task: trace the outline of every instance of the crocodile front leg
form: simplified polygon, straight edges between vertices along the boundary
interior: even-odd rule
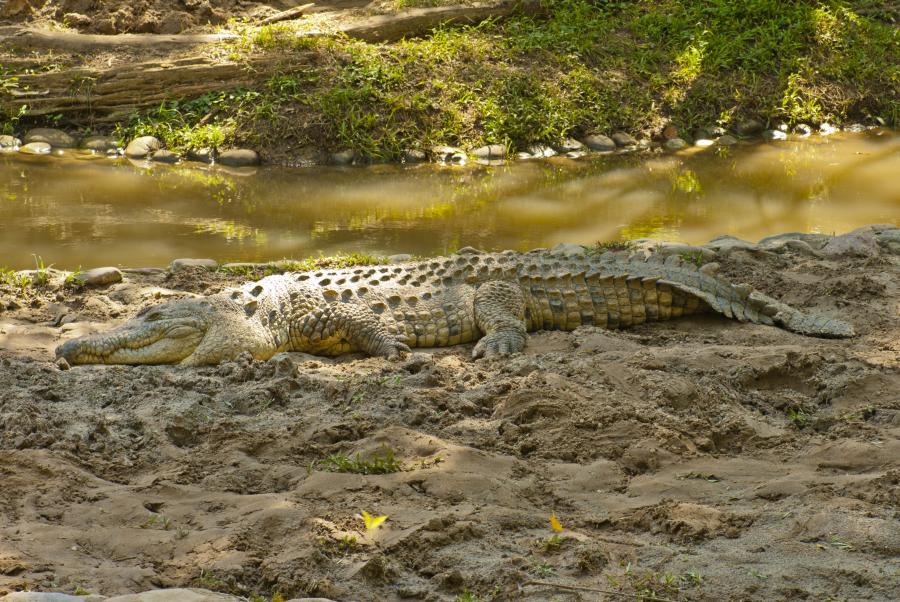
[[[358,350],[374,356],[382,356],[392,359],[397,358],[401,352],[410,352],[409,346],[399,338],[389,333],[383,321],[368,307],[362,304],[344,303],[331,303],[306,314],[295,324],[291,324],[291,350],[326,356],[335,356]]]
[[[477,288],[474,299],[474,312],[476,324],[484,334],[473,350],[473,358],[490,357],[501,354],[516,353],[523,349],[527,340],[527,334],[525,320],[525,300],[520,287],[512,283],[503,281],[491,281]]]

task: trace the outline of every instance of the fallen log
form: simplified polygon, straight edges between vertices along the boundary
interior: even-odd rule
[[[315,3],[309,3],[277,13],[259,21],[259,25],[266,25],[278,22],[295,19],[302,16],[315,6]]]
[[[13,116],[25,105],[29,116],[61,114],[74,124],[89,121],[94,124],[113,123],[127,118],[132,112],[158,105],[166,100],[195,97],[208,92],[255,86],[277,73],[309,68],[314,58],[313,51],[306,53],[272,53],[253,55],[238,62],[199,56],[171,60],[159,59],[138,63],[118,64],[103,68],[74,67],[58,72],[18,75],[18,90],[0,96],[0,109]],[[447,22],[471,24],[494,18],[505,18],[523,11],[527,14],[541,14],[540,0],[515,0],[492,5],[443,7],[403,11],[389,15],[374,16],[349,24],[341,30],[347,36],[371,42],[389,42],[425,34]],[[231,34],[189,35],[124,34],[112,36],[92,35],[63,32],[42,32],[25,29],[14,35],[0,38],[0,48],[22,48],[23,43],[34,49],[38,48],[87,53],[92,50],[143,49],[171,44],[225,44],[235,37]],[[0,36],[9,28],[0,28]]]

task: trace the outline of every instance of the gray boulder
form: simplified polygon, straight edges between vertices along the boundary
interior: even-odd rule
[[[125,155],[130,158],[135,159],[144,159],[161,148],[160,141],[152,136],[142,136],[131,141],[127,146],[125,150]]]
[[[582,139],[583,144],[592,150],[602,152],[614,151],[617,146],[615,141],[610,137],[600,134],[590,134]]]
[[[118,147],[118,141],[114,138],[107,136],[91,136],[82,140],[80,148],[97,152],[106,152],[110,150],[116,150]]]
[[[347,166],[352,165],[357,156],[355,151],[350,149],[346,149],[331,154],[329,157],[329,163],[339,166]]]
[[[550,249],[551,253],[567,256],[581,255],[585,253],[586,249],[581,245],[570,243],[560,243]]]
[[[490,144],[475,149],[472,154],[479,160],[489,160],[489,161],[506,159],[506,146],[499,144]]]
[[[675,137],[677,138],[672,138],[666,141],[664,145],[665,149],[671,151],[677,151],[685,148],[689,145],[684,139]]]
[[[52,148],[50,144],[45,142],[30,142],[20,147],[19,152],[21,153],[35,155],[43,155],[51,153]]]
[[[21,146],[22,143],[20,139],[14,137],[9,135],[2,135],[0,138],[0,150],[14,150]]]
[[[259,165],[260,161],[258,153],[250,149],[228,149],[220,153],[217,160],[220,164],[231,167],[242,167]]]
[[[716,140],[716,144],[720,146],[732,146],[737,144],[738,140],[734,137],[730,135],[726,134],[721,136]]]
[[[812,248],[816,250],[821,250],[831,239],[832,237],[822,234],[799,232],[790,232],[762,238],[757,245],[764,250],[770,250],[782,246],[785,241],[792,240],[799,240],[805,242]]]
[[[557,144],[553,145],[554,150],[560,153],[565,153],[576,152],[585,150],[585,145],[573,138],[568,138]]]
[[[525,152],[533,158],[545,158],[557,155],[557,153],[551,146],[540,144],[532,144],[527,147]]]
[[[787,134],[783,131],[776,129],[765,130],[762,134],[762,139],[769,141],[780,141],[787,140]]]
[[[181,258],[173,260],[170,266],[170,271],[176,271],[184,268],[193,267],[200,267],[212,270],[217,269],[219,264],[214,259],[200,258]]]
[[[74,277],[79,284],[86,286],[104,286],[115,283],[121,282],[123,278],[122,272],[118,268],[112,267],[99,267],[87,271]]]
[[[763,131],[764,127],[762,123],[755,119],[748,119],[737,124],[734,128],[735,133],[741,136],[754,136],[759,134]]]
[[[813,131],[812,127],[810,125],[803,123],[795,125],[792,131],[793,134],[799,137],[807,137],[811,135]]]
[[[77,146],[76,139],[62,130],[51,128],[36,128],[26,132],[24,139],[25,144],[36,142],[44,142],[56,148],[73,148]]]
[[[634,137],[629,134],[625,132],[615,132],[611,137],[617,146],[622,147],[637,146],[637,141]]]
[[[229,595],[198,588],[175,588],[167,589],[152,590],[139,593],[122,595],[109,598],[104,602],[241,602],[245,599]]]
[[[467,156],[464,150],[456,147],[446,146],[434,146],[431,150],[431,154],[435,161],[440,163],[461,165],[465,163],[467,159]]]
[[[739,238],[727,235],[723,235],[713,239],[703,246],[718,252],[729,252],[736,249],[749,250],[754,250],[757,248],[756,244]]]
[[[826,243],[822,249],[822,253],[829,257],[851,256],[864,257],[877,256],[880,252],[878,242],[874,231],[870,225],[845,234],[832,238]]]
[[[187,156],[189,160],[205,163],[212,163],[215,157],[215,150],[211,148],[202,148],[198,149],[193,149],[188,152]]]
[[[419,149],[409,149],[404,152],[402,159],[404,163],[421,163],[427,161],[427,154],[423,151]]]

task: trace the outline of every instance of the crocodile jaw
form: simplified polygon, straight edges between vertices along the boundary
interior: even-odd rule
[[[120,327],[107,332],[83,336],[65,343],[57,348],[56,357],[65,359],[72,365],[94,363],[117,364],[169,364],[178,363],[193,353],[201,343],[208,329],[208,304],[204,309],[200,303],[193,302],[189,310],[185,312],[187,301],[167,306],[159,306],[140,313]]]

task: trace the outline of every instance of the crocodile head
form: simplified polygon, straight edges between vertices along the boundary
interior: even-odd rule
[[[196,352],[212,329],[218,312],[206,299],[187,299],[144,308],[133,318],[121,326],[110,331],[83,336],[65,343],[56,349],[57,357],[64,358],[71,364],[171,364],[181,362]]]

